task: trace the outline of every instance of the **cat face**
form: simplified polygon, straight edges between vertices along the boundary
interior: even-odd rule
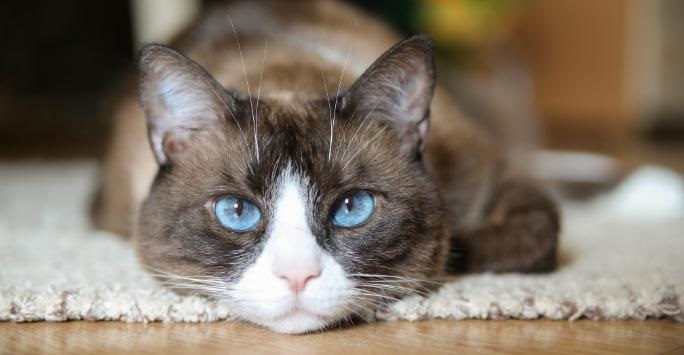
[[[141,55],[141,99],[148,120],[151,144],[161,168],[141,211],[135,243],[141,260],[164,284],[177,291],[203,294],[219,301],[228,302],[235,314],[243,319],[283,333],[298,333],[322,329],[358,315],[363,315],[398,296],[410,294],[424,286],[423,281],[441,272],[446,259],[447,229],[439,196],[420,159],[427,129],[428,108],[433,88],[433,71],[430,41],[416,36],[393,47],[339,98],[332,124],[332,102],[325,99],[262,100],[258,103],[227,92],[196,64],[171,49],[157,45],[145,47]]]

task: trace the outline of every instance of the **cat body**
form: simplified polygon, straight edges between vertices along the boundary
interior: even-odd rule
[[[97,226],[133,237],[141,263],[171,289],[199,293],[231,304],[240,318],[287,334],[320,329],[369,312],[396,297],[419,292],[446,269],[476,271],[547,271],[553,268],[559,223],[554,204],[533,184],[513,171],[495,139],[471,124],[435,80],[431,40],[420,35],[403,41],[381,23],[351,7],[333,1],[241,2],[211,9],[173,45],[177,51],[158,45],[146,46],[141,53],[140,108],[135,94],[123,98],[115,114],[115,128],[94,215]]]

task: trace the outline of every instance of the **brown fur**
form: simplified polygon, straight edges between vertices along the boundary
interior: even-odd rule
[[[317,206],[321,208],[320,218],[328,217],[327,210],[341,190],[361,185],[379,195],[379,211],[362,230],[335,232],[321,226],[319,243],[328,250],[350,271],[390,273],[420,278],[432,277],[444,271],[451,244],[453,270],[548,271],[554,267],[559,220],[553,202],[532,183],[516,175],[503,157],[501,146],[466,120],[443,89],[437,85],[430,109],[431,125],[425,150],[416,161],[403,150],[403,142],[380,120],[372,121],[355,135],[360,123],[351,108],[355,106],[341,101],[332,150],[338,159],[345,149],[360,149],[349,165],[339,159],[327,160],[329,137],[328,103],[322,73],[332,102],[340,84],[344,93],[376,58],[399,39],[386,27],[353,8],[332,1],[296,2],[241,3],[211,10],[173,45],[202,66],[223,87],[236,94],[234,105],[249,140],[252,127],[249,102],[241,60],[226,13],[230,14],[237,28],[252,97],[261,83],[258,129],[261,139],[261,162],[254,165],[253,158],[228,116],[185,149],[175,165],[163,166],[159,174],[146,137],[145,117],[132,96],[126,97],[114,114],[115,126],[113,143],[105,167],[95,215],[96,225],[127,235],[135,235],[140,258],[145,265],[192,274],[240,274],[230,265],[248,263],[258,251],[260,229],[240,238],[224,238],[225,231],[204,207],[207,197],[236,190],[257,201],[270,193],[267,188],[287,157],[314,179]],[[250,250],[239,255],[225,256],[225,250]],[[350,48],[349,62],[342,78],[346,54]],[[262,73],[265,39],[268,50]],[[407,133],[409,143],[417,138]],[[327,226],[323,219],[316,225]],[[363,239],[359,236],[383,236]],[[165,148],[174,151],[167,141]]]

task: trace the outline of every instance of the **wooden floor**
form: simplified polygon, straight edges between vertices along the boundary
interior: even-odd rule
[[[26,323],[22,324],[0,323],[0,352],[4,354],[69,353],[119,354],[132,352],[170,354],[193,353],[205,355],[220,353],[354,354],[359,353],[391,354],[398,353],[497,353],[518,354],[541,353],[578,354],[616,353],[635,354],[684,354],[684,324],[667,321],[548,321],[544,320],[526,321],[513,320],[507,321],[434,321],[419,322],[380,322],[308,335],[289,336],[276,334],[239,322],[224,322],[204,324],[132,324],[113,322]]]

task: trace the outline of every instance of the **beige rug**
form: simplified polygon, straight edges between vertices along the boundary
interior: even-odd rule
[[[76,161],[56,163],[0,163],[0,321],[22,321],[109,320],[135,322],[164,321],[213,321],[230,318],[230,310],[221,305],[211,304],[198,297],[179,297],[161,288],[139,268],[130,245],[113,235],[92,230],[87,221],[87,199],[92,189],[96,168],[93,162]],[[377,319],[403,319],[414,320],[436,318],[456,319],[477,318],[486,319],[523,318],[575,319],[585,317],[596,319],[626,319],[667,318],[684,321],[684,217],[655,222],[636,218],[615,217],[599,204],[564,207],[565,228],[561,245],[562,265],[557,272],[547,275],[470,275],[456,278],[428,298],[408,298],[377,314]]]

